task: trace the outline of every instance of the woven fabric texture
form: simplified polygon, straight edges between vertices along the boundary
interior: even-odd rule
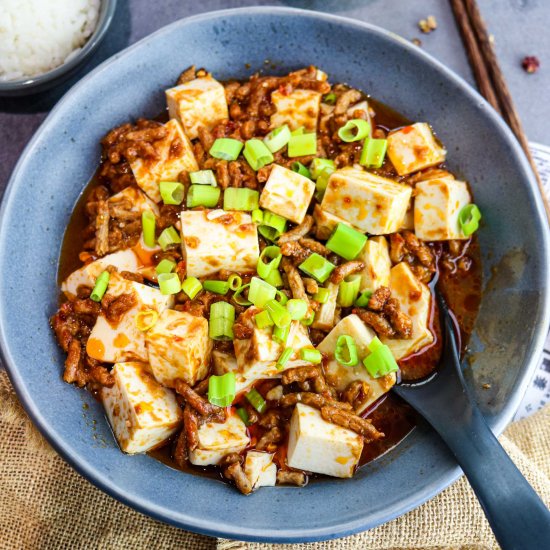
[[[498,548],[478,503],[464,478],[421,507],[381,527],[350,537],[322,543],[287,545],[245,543],[201,536],[160,523],[132,510],[101,492],[80,476],[49,447],[34,428],[21,408],[5,373],[0,371],[0,550],[111,549],[258,550],[324,550],[442,549],[481,550]],[[501,441],[512,458],[548,505],[550,501],[550,407],[532,417],[509,427]]]

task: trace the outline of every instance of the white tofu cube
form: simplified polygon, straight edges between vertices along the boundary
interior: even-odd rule
[[[228,372],[234,372],[236,381],[235,394],[235,401],[239,395],[250,390],[256,379],[246,379],[239,370],[235,356],[215,349],[212,353],[213,365],[213,374],[220,376],[222,376]]]
[[[398,174],[405,175],[444,162],[446,157],[446,151],[436,140],[428,123],[416,123],[388,134],[388,144],[387,153]]]
[[[400,184],[393,181],[359,169],[348,168],[335,171],[330,177],[326,191],[321,204],[323,210],[346,220],[361,231],[376,235],[381,235],[395,232],[402,226],[412,192],[412,187]]]
[[[211,131],[220,121],[229,119],[227,102],[223,85],[209,75],[208,76],[195,79],[165,91],[170,118],[179,120],[190,139],[198,138],[198,128],[202,126]]]
[[[185,312],[167,309],[160,314],[157,322],[151,329],[147,331],[145,336],[150,365],[155,378],[162,384],[169,387],[173,387],[176,379],[180,378],[192,386],[202,379],[207,375],[213,343],[209,337],[208,328],[208,321],[202,317],[197,317]]]
[[[138,185],[154,202],[159,203],[161,199],[159,185],[160,181],[177,181],[178,175],[183,171],[198,171],[198,165],[194,156],[191,142],[176,119],[171,119],[164,125],[168,132],[165,138],[152,142],[158,158],[137,158],[129,163]]]
[[[248,451],[246,455],[244,466],[244,472],[250,481],[253,491],[263,486],[275,486],[276,482],[277,467],[273,462],[273,454],[257,451]]]
[[[146,452],[168,439],[179,427],[181,419],[181,411],[171,390],[163,387],[155,380],[146,363],[134,362],[126,362],[114,364],[113,371],[115,383],[111,388],[105,387],[101,390],[102,401],[115,436],[122,451],[132,454]]]
[[[471,197],[466,182],[445,177],[416,183],[416,192],[414,214],[415,233],[419,239],[430,241],[464,239],[470,238],[462,233],[458,220],[459,214],[462,208],[471,202]]]
[[[328,240],[332,233],[339,223],[342,223],[352,227],[348,221],[335,215],[323,210],[319,204],[315,204],[313,213],[313,217],[315,221],[316,234],[316,238],[322,240]]]
[[[223,268],[235,272],[255,272],[259,255],[259,247],[256,224],[253,223],[250,215],[245,212],[204,211],[182,211],[181,216],[182,246],[184,256],[187,262],[187,275],[197,277],[203,277],[211,275]],[[217,216],[218,212],[223,215]]]
[[[264,188],[260,196],[259,203],[261,207],[271,211],[298,224],[302,222],[306,214],[311,200],[315,191],[315,184],[312,180],[284,167],[274,164]]]
[[[87,264],[73,272],[67,278],[61,285],[62,292],[69,298],[76,297],[80,286],[93,287],[97,278],[108,266],[112,266],[116,268],[120,271],[138,272],[141,263],[133,250],[129,249],[125,249],[105,256],[99,259]]]
[[[335,317],[337,305],[337,300],[339,288],[339,284],[329,283],[325,286],[329,291],[329,296],[326,302],[320,306],[316,313],[312,328],[324,330],[329,330],[335,325]]]
[[[398,300],[402,311],[411,318],[413,326],[411,339],[398,339],[380,338],[388,346],[397,360],[402,359],[433,342],[433,335],[429,328],[429,323],[431,307],[431,294],[428,286],[418,280],[414,275],[406,262],[402,262],[391,268],[390,279],[390,287],[393,297]]]
[[[300,127],[304,127],[307,133],[316,131],[322,93],[310,90],[297,89],[288,94],[283,93],[277,90],[272,93],[271,100],[277,111],[270,118],[271,128],[276,128],[282,125],[287,124],[292,131]]]
[[[143,192],[136,188],[129,186],[118,193],[110,197],[107,202],[111,210],[114,210],[114,217],[116,217],[116,210],[119,209],[125,211],[129,211],[138,213],[142,213],[146,211],[152,211],[157,217],[159,214],[159,210],[155,202],[148,198]]]
[[[259,329],[253,319],[253,315],[261,310],[251,307],[249,316],[241,320],[249,325],[253,331],[252,337],[248,339],[234,339],[234,346],[239,372],[248,380],[279,377],[281,373],[276,366],[277,361],[285,347],[290,347],[295,350],[285,365],[285,369],[310,364],[300,359],[299,354],[300,349],[306,347],[312,347],[307,330],[299,321],[292,321],[286,345],[284,346],[273,340],[271,328]]]
[[[328,357],[324,370],[327,381],[339,391],[343,391],[353,382],[358,380],[369,386],[363,401],[357,404],[357,414],[361,413],[382,395],[388,391],[396,383],[396,374],[392,373],[379,378],[372,378],[367,371],[362,362],[369,353],[368,345],[376,335],[374,331],[365,325],[356,314],[351,314],[341,320],[316,348]],[[349,335],[354,339],[357,347],[359,362],[355,367],[342,366],[334,359],[334,352],[339,335]]]
[[[361,278],[360,292],[367,290],[374,291],[381,286],[389,286],[390,270],[392,265],[389,253],[388,243],[385,237],[380,236],[369,238],[357,259],[365,264],[364,269],[360,272]]]
[[[189,459],[192,464],[200,466],[216,465],[227,454],[235,452],[239,453],[245,449],[249,444],[250,440],[247,434],[246,426],[236,413],[231,412],[224,423],[208,422],[200,426],[198,433],[198,447],[189,452]]]
[[[341,478],[347,478],[352,477],[360,459],[363,447],[363,438],[351,430],[332,424],[324,420],[318,410],[298,402],[291,417],[287,456],[287,462],[290,467]]]
[[[116,325],[109,322],[103,313],[99,315],[88,339],[86,349],[89,356],[100,361],[111,363],[127,361],[139,361],[148,362],[148,355],[145,340],[145,333],[139,330],[136,325],[136,315],[140,312],[152,309],[160,313],[174,304],[174,297],[170,295],[164,295],[157,289],[132,281],[126,280],[116,274],[111,274],[106,296],[117,298],[124,294],[134,294],[136,299],[136,305],[124,313]]]

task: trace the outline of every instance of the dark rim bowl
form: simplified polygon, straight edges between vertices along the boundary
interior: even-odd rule
[[[384,523],[422,504],[458,478],[461,471],[437,435],[422,421],[400,446],[361,469],[352,480],[322,479],[303,488],[267,487],[246,498],[222,481],[181,473],[147,456],[128,456],[121,453],[113,439],[101,407],[90,394],[63,383],[60,375],[64,358],[46,321],[57,308],[58,288],[55,275],[64,230],[80,193],[95,171],[100,153],[99,140],[112,127],[140,116],[155,117],[165,106],[163,90],[172,85],[181,70],[192,63],[209,68],[217,78],[243,77],[266,67],[281,74],[314,62],[328,72],[333,82],[350,82],[414,120],[429,120],[447,147],[450,170],[470,181],[485,221],[478,234],[484,258],[484,294],[465,375],[474,396],[494,431],[499,434],[513,417],[539,358],[549,320],[548,265],[549,250],[548,227],[534,177],[523,153],[509,129],[484,100],[451,71],[407,41],[374,26],[326,14],[284,8],[256,7],[208,13],[179,21],[159,31],[101,65],[72,88],[49,115],[26,148],[12,176],[3,201],[0,222],[0,341],[4,362],[19,397],[33,421],[58,452],[83,476],[112,496],[153,517],[193,531],[236,539],[289,542],[321,540],[348,535]]]
[[[108,29],[113,19],[117,4],[117,0],[101,0],[97,24],[92,34],[77,55],[61,65],[45,73],[35,76],[22,78],[17,80],[9,81],[0,81],[0,97],[20,96],[40,92],[48,89],[64,81],[72,75],[93,53],[97,48],[105,36]]]

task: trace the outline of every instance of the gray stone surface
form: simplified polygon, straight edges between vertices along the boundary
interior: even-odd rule
[[[256,2],[244,0],[119,0],[115,21],[106,39],[92,60],[70,81],[52,92],[20,99],[0,99],[0,192],[2,191],[22,150],[51,107],[77,79],[114,53],[176,19],[203,12],[226,8],[257,5],[277,5],[324,11],[379,25],[409,39],[420,37],[423,49],[433,55],[472,84],[473,79],[448,2],[444,0],[277,0]],[[550,118],[550,59],[548,55],[550,51],[550,0],[477,0],[490,29],[494,35],[497,54],[530,139],[550,144],[546,128]],[[541,71],[530,76],[521,69],[521,59],[527,54],[537,54],[542,63]],[[425,36],[417,29],[417,21],[433,13],[439,24],[437,31]],[[316,60],[321,66],[323,60]]]

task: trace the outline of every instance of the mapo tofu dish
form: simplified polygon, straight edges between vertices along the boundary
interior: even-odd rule
[[[278,484],[302,486],[317,475],[351,478],[359,466],[384,453],[406,435],[415,424],[411,409],[388,392],[399,381],[426,378],[437,367],[442,345],[434,289],[437,283],[456,317],[464,345],[473,326],[480,299],[480,259],[475,235],[481,216],[468,185],[446,169],[446,150],[427,122],[412,122],[347,84],[331,84],[326,73],[313,66],[282,76],[253,75],[247,81],[219,81],[204,69],[188,68],[166,92],[167,110],[154,120],[139,119],[114,128],[104,136],[98,171],[76,207],[66,233],[60,266],[61,302],[50,324],[66,357],[63,380],[89,390],[101,401],[118,445],[125,454],[148,453],[186,471],[209,472],[234,484],[243,494]]]

